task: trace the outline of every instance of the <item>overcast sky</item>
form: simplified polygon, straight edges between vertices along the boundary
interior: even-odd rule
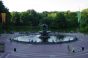
[[[19,12],[24,11],[25,11],[29,9],[33,9],[37,11],[37,12],[48,11],[67,11],[68,10],[73,11],[77,11],[82,10],[86,8],[88,8],[88,0],[2,0],[4,4],[9,10],[10,11],[21,11]]]

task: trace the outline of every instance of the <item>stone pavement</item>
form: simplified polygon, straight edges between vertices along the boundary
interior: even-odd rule
[[[31,44],[19,43],[10,41],[9,39],[12,38],[19,36],[19,34],[2,34],[0,37],[0,41],[5,43],[5,53],[0,57],[3,58],[88,58],[88,35],[85,35],[81,33],[63,33],[65,34],[75,36],[78,38],[79,38],[78,41],[70,43],[56,44],[51,45],[49,44],[37,44],[39,45]],[[82,47],[84,47],[84,51],[82,51]],[[14,52],[14,48],[16,48],[16,52]],[[69,51],[68,49],[68,44],[70,49]],[[72,52],[72,50],[75,50],[75,52]]]

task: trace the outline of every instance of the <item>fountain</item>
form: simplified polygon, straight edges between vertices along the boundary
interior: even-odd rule
[[[41,34],[39,38],[43,41],[41,42],[48,42],[48,38],[50,38],[49,33],[47,30],[48,30],[48,26],[45,24],[42,25],[43,29],[42,27],[43,30],[39,33]]]
[[[13,41],[25,43],[36,44],[43,44],[41,43],[46,44],[46,43],[49,44],[53,44],[66,43],[76,41],[78,39],[74,36],[68,35],[63,34],[65,35],[61,34],[57,33],[58,34],[51,32],[48,31],[48,26],[45,24],[43,24],[42,27],[42,31],[41,31],[37,33],[31,33],[27,35],[25,34],[22,35],[22,32],[20,36],[10,39]]]

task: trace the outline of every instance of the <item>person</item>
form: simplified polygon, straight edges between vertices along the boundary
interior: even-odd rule
[[[14,48],[14,52],[16,52],[16,48]]]
[[[82,47],[82,51],[84,51],[84,47]]]
[[[75,53],[75,50],[73,48],[72,52]]]
[[[75,53],[76,52],[74,48],[72,48],[72,53]]]
[[[12,42],[12,39],[10,37],[10,42]]]
[[[69,52],[71,52],[75,53],[75,49],[71,47],[68,45],[67,48]]]
[[[70,47],[68,44],[67,48],[70,53],[70,50],[71,52]]]

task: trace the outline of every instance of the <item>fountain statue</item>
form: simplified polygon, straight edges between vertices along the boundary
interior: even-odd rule
[[[45,24],[43,24],[42,27],[42,31],[39,33],[41,34],[39,38],[43,41],[41,42],[48,42],[48,38],[50,38],[49,33],[47,30],[48,30],[48,26]]]

